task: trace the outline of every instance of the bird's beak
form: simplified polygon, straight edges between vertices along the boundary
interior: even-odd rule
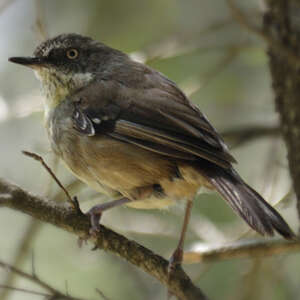
[[[8,59],[10,60],[8,61],[19,64],[35,69],[39,68],[44,67],[46,66],[46,62],[44,58],[42,57],[12,57]]]

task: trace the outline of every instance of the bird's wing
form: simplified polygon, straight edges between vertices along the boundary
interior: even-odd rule
[[[93,92],[81,91],[76,96],[76,108],[73,115],[74,127],[82,133],[89,135],[97,135],[104,134],[116,139],[174,158],[189,160],[205,159],[224,168],[229,168],[235,160],[228,151],[222,139],[204,116],[196,107],[192,105],[175,84],[164,78],[166,87],[139,89],[133,89],[119,84],[113,88],[107,83],[98,84],[92,88]]]

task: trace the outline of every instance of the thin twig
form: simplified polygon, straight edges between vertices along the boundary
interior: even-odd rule
[[[300,241],[287,242],[283,240],[273,240],[268,242],[265,241],[241,242],[230,245],[217,247],[212,247],[206,250],[199,252],[188,252],[184,253],[184,263],[189,264],[202,262],[217,261],[229,259],[240,258],[246,258],[267,256],[271,256],[288,253],[297,252],[300,250]]]
[[[97,287],[96,292],[105,300],[111,300],[111,299],[105,296],[103,292],[99,289]]]
[[[13,265],[17,266],[21,265],[25,258],[29,248],[33,245],[32,244],[31,242],[33,237],[36,236],[37,232],[40,230],[42,223],[35,219],[32,219],[23,236],[18,247],[17,252],[14,258],[13,259]],[[15,273],[8,273],[4,281],[4,285],[9,286],[13,286],[14,284],[15,279],[16,275]],[[0,299],[3,300],[7,299],[9,295],[9,289],[5,289],[1,291],[0,295]]]
[[[59,291],[55,288],[54,288],[44,281],[39,278],[36,274],[30,274],[23,271],[9,264],[2,261],[0,261],[0,267],[17,274],[18,275],[36,284],[51,293],[50,297],[51,296],[58,296],[63,298],[67,300],[84,300],[81,298],[76,298],[66,294],[64,294]],[[30,291],[22,289],[2,285],[8,288],[13,288],[20,291],[26,292],[30,292]],[[35,292],[31,291],[33,292],[31,293],[37,293]]]
[[[2,284],[0,284],[0,288],[2,289],[9,290],[17,291],[25,293],[29,293],[29,294],[42,296],[47,297],[51,297],[52,295],[44,293],[31,290],[21,288],[13,287],[8,285]]]
[[[277,126],[273,126],[255,125],[253,126],[249,126],[236,129],[233,129],[227,130],[221,133],[222,136],[228,144],[229,144],[231,148],[235,148],[256,139],[264,137],[272,137],[279,136],[280,134],[280,128]]]
[[[74,209],[78,209],[78,203],[76,198],[73,199],[70,195],[69,193],[58,179],[54,173],[48,165],[47,165],[42,157],[32,152],[26,151],[22,151],[23,154],[34,159],[34,160],[39,161],[46,170],[52,177],[58,185],[64,192],[67,197],[68,202],[69,202]]]
[[[0,261],[0,267],[4,268],[4,269],[12,272],[17,274],[18,275],[35,283],[51,293],[51,294],[64,295],[46,283],[39,279],[36,275],[32,275],[25,272],[13,266],[2,261]]]

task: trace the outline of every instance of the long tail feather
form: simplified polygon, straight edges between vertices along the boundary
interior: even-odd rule
[[[234,169],[223,169],[214,165],[208,164],[205,166],[201,165],[201,172],[224,198],[236,213],[244,219],[254,230],[263,235],[268,235],[273,236],[275,230],[286,239],[296,239],[295,235],[279,213],[262,198],[257,192],[244,182]]]

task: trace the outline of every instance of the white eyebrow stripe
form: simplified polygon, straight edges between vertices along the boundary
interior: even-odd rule
[[[52,41],[52,43],[41,45],[43,46],[39,49],[36,50],[40,52],[41,52],[44,57],[48,56],[50,52],[54,49],[59,48],[66,48],[68,47],[68,43],[65,41],[66,42],[58,41]]]

